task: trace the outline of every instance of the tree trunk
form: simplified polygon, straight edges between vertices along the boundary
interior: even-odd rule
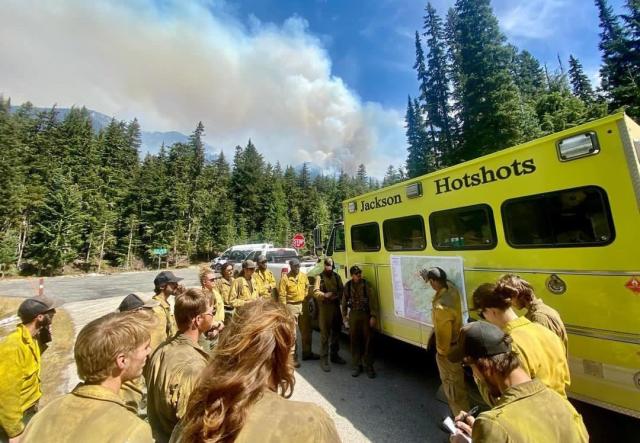
[[[131,257],[132,241],[134,224],[135,218],[132,217],[130,230],[128,246],[127,253],[127,257],[125,265],[125,269],[129,269],[131,265]]]
[[[19,238],[17,252],[17,260],[16,265],[18,270],[20,270],[21,266],[24,249],[26,245],[27,238],[29,229],[29,223],[25,214],[21,223],[19,233]]]
[[[86,261],[88,268],[90,265],[90,253],[92,245],[92,235],[91,238],[89,240],[86,257],[85,261]]]
[[[105,243],[106,239],[107,222],[105,222],[103,230],[103,232],[100,250],[98,263],[97,272],[100,273],[103,258],[104,248]]]

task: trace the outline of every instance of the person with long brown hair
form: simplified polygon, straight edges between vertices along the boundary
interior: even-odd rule
[[[295,382],[291,350],[295,342],[295,322],[293,316],[279,303],[260,299],[246,304],[238,308],[228,327],[223,332],[210,362],[203,372],[189,400],[186,413],[174,431],[171,439],[172,443],[201,442],[253,442],[257,441],[304,442],[340,442],[334,422],[325,411],[313,404],[287,400],[292,394]]]

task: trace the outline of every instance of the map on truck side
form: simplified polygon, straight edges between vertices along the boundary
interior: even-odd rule
[[[429,283],[424,281],[420,274],[420,270],[435,267],[440,267],[446,272],[448,280],[452,281],[457,288],[461,297],[462,317],[465,322],[468,316],[468,311],[464,283],[464,274],[463,261],[461,257],[405,256],[391,255],[391,267],[395,316],[433,327],[431,311],[432,303],[435,292]]]

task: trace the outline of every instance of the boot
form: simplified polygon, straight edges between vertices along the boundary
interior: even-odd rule
[[[302,358],[303,361],[312,360],[319,360],[320,358],[320,356],[319,355],[312,352],[309,354],[303,355]]]
[[[352,377],[358,377],[362,372],[362,366],[360,365],[358,366],[353,368],[351,373]]]
[[[368,366],[366,369],[367,376],[372,379],[377,377],[375,376],[377,375],[373,367],[374,366]]]
[[[293,364],[294,368],[300,368],[301,364],[297,356],[297,354],[294,358]]]
[[[340,357],[338,353],[336,353],[331,355],[331,359],[330,359],[332,363],[341,364],[341,365],[346,363],[346,361],[342,358]]]
[[[321,357],[320,363],[321,367],[324,372],[330,372],[331,370],[327,357],[326,356],[322,358]]]

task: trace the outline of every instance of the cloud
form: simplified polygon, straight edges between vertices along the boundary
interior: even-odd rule
[[[545,40],[557,33],[557,23],[556,18],[566,11],[562,12],[569,4],[569,0],[530,0],[525,2],[508,2],[496,11],[499,17],[501,26],[510,37],[532,39]]]
[[[339,78],[332,75],[330,58],[320,39],[311,34],[304,18],[293,16],[281,24],[263,23],[251,16],[246,25],[237,18],[233,9],[224,2],[171,0],[156,3],[150,0],[102,1],[59,0],[55,1],[5,0],[3,4],[3,25],[0,29],[1,91],[16,103],[29,100],[38,105],[83,105],[119,118],[139,117],[144,130],[178,130],[189,133],[200,119],[205,125],[208,143],[228,151],[251,138],[268,161],[292,164],[309,161],[328,167],[341,167],[353,172],[358,164],[405,151],[401,112],[362,100]],[[376,166],[370,173],[381,176],[385,170]]]

